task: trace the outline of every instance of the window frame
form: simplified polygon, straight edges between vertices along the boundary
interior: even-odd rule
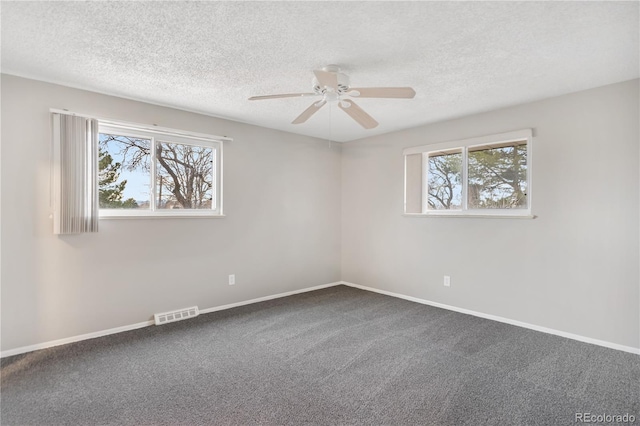
[[[141,218],[145,219],[168,218],[224,218],[223,209],[223,139],[214,136],[157,127],[148,127],[99,119],[98,133],[106,133],[151,140],[151,156],[150,175],[151,179],[149,209],[107,209],[99,208],[99,219],[130,219]],[[162,142],[211,148],[214,152],[214,158],[212,174],[215,181],[213,202],[215,202],[216,209],[155,209],[157,183],[155,149],[157,141]]]
[[[479,137],[412,147],[403,150],[404,164],[404,196],[403,215],[413,217],[478,217],[501,218],[535,218],[532,214],[532,171],[533,133],[531,128],[516,131]],[[501,209],[468,209],[468,154],[470,148],[509,143],[520,141],[526,141],[527,169],[527,208]],[[462,191],[461,208],[454,210],[428,210],[428,154],[439,152],[451,152],[459,149],[462,153],[462,169],[461,173]],[[421,193],[422,201],[422,213],[407,213],[407,155],[422,154],[422,166],[421,175],[422,189]]]

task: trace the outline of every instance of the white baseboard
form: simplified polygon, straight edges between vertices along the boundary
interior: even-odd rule
[[[262,297],[240,302],[200,310],[200,314],[204,314],[224,310],[232,308],[261,302],[293,295],[313,291],[344,284],[340,281],[327,284],[320,285],[299,290],[296,290]]]
[[[340,281],[262,297],[200,310],[200,314],[205,314],[274,299],[317,290],[338,285],[344,285],[381,294],[466,314],[538,331],[604,347],[640,355],[640,348],[635,348],[553,329],[493,315],[470,310],[440,303],[401,294],[343,281]],[[11,356],[66,344],[114,334],[154,325],[154,321],[146,321],[138,323],[80,335],[7,350],[0,352],[0,358]]]
[[[3,358],[33,351],[100,337],[146,327],[155,324],[153,320],[133,324],[85,334],[70,337],[7,350],[0,352],[0,358]],[[201,314],[213,312],[274,299],[330,287],[342,284],[342,282],[332,282],[334,283],[325,284],[307,288],[262,297],[245,301],[200,310]]]
[[[489,314],[479,312],[431,301],[401,294],[378,289],[348,282],[342,281],[341,284],[360,289],[403,299],[414,302],[432,306],[479,317],[516,326],[563,337],[579,341],[609,348],[640,355],[640,348],[636,348],[596,339],[575,334],[514,320]]]
[[[146,321],[138,323],[114,328],[101,331],[84,334],[61,339],[54,340],[37,344],[21,347],[0,352],[0,358],[11,356],[33,351],[67,344],[109,335],[137,329],[149,326],[155,323],[152,321]]]

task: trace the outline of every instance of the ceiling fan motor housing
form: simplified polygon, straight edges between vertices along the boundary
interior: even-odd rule
[[[337,88],[338,88],[337,93],[339,95],[346,93],[349,89],[349,83],[350,85],[349,77],[345,74],[338,72],[336,72],[337,79],[338,83]],[[312,81],[313,89],[314,92],[320,95],[325,94],[330,88],[321,85],[315,77],[314,77]]]

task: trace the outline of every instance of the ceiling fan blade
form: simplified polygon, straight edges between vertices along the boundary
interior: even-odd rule
[[[349,115],[357,122],[366,129],[370,129],[375,128],[379,123],[374,119],[351,100],[345,99],[338,103],[339,107]],[[343,103],[348,105],[348,107],[343,106]]]
[[[367,98],[413,98],[416,93],[414,89],[410,87],[370,87],[368,88],[351,88],[347,94],[354,97]],[[359,92],[359,94],[351,94],[355,91]]]
[[[324,70],[314,70],[314,73],[317,79],[321,86],[325,86],[330,87],[337,91],[338,89],[338,83],[337,74],[332,72],[322,71]]]
[[[327,103],[323,99],[322,101],[314,103],[299,115],[291,124],[300,124],[305,122],[314,114]]]
[[[314,93],[293,93],[289,94],[280,94],[272,95],[254,96],[247,99],[250,100],[258,100],[273,99],[280,98],[299,97],[314,96],[318,96],[318,94]]]

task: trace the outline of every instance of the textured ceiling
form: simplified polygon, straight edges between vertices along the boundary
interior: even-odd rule
[[[631,79],[639,77],[639,2],[149,2],[1,2],[2,72],[198,112],[267,127],[338,141],[346,141]],[[328,64],[338,64],[350,76],[352,86],[412,86],[417,92],[415,99],[360,99],[358,103],[381,124],[373,130],[364,130],[337,107],[325,107],[302,125],[289,124],[313,101],[309,98],[292,98],[249,102],[248,96],[311,91],[312,70]]]

